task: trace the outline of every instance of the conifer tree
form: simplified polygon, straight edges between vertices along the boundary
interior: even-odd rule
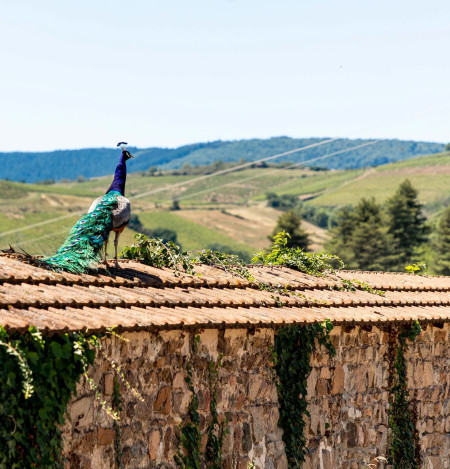
[[[306,251],[309,245],[309,237],[307,233],[302,229],[301,224],[301,218],[294,210],[290,210],[280,215],[278,219],[272,235],[272,236],[268,238],[272,241],[274,236],[279,232],[284,231],[290,235],[290,238],[288,238],[287,247],[298,247]]]
[[[346,265],[351,268],[367,270],[385,270],[390,268],[391,262],[389,247],[390,243],[390,238],[383,223],[381,207],[376,203],[374,199],[364,199],[363,197],[354,209],[346,207],[338,212],[337,225],[333,231],[335,235],[328,245],[327,249],[342,258]]]
[[[392,237],[393,242],[392,249],[394,263],[393,267],[399,270],[403,270],[406,265],[412,262],[415,250],[423,244],[428,238],[429,229],[425,224],[426,220],[422,212],[422,206],[418,201],[417,192],[408,179],[405,179],[400,185],[396,193],[386,203],[387,214],[388,232]]]
[[[354,216],[355,227],[353,231],[352,236],[348,244],[353,254],[353,260],[356,268],[364,270],[387,270],[390,266],[390,252],[389,248],[390,240],[385,228],[383,225],[382,214],[380,205],[376,203],[375,199],[367,199],[363,198],[358,204],[355,209]]]
[[[331,253],[339,256],[345,263],[348,267],[352,263],[353,255],[349,245],[355,226],[354,213],[354,207],[350,206],[345,206],[336,211],[335,215],[333,217],[333,222],[334,226],[331,230],[332,236],[325,246],[326,250]]]
[[[450,206],[444,212],[441,218],[438,226],[437,233],[438,237],[435,246],[435,268],[436,272],[442,275],[450,275]]]

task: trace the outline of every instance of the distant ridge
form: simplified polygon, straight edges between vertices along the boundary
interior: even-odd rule
[[[269,139],[257,139],[207,142],[183,146],[173,149],[155,147],[146,149],[128,148],[137,158],[131,161],[128,166],[130,172],[147,170],[151,165],[163,169],[176,169],[187,163],[194,166],[208,164],[218,160],[226,162],[244,159],[251,161],[325,140],[325,138],[317,138],[299,139],[287,137],[274,137]],[[58,181],[62,179],[76,179],[79,175],[88,178],[102,176],[113,173],[118,157],[116,148],[94,148],[78,150],[61,150],[49,152],[1,152],[0,179],[7,179],[15,181],[34,182],[50,179]],[[380,165],[428,154],[438,153],[444,150],[444,144],[431,142],[422,142],[398,140],[384,140],[374,145],[325,159],[317,164],[323,167],[338,169],[355,168]],[[363,140],[342,139],[313,149],[276,160],[299,162],[371,141],[370,139]]]

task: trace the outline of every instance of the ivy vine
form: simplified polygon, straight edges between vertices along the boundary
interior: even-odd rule
[[[192,392],[192,397],[188,409],[187,418],[181,430],[181,436],[177,453],[174,458],[177,465],[182,468],[189,469],[199,469],[201,464],[201,442],[202,436],[200,430],[200,418],[198,410],[199,402],[193,383],[193,363],[194,357],[197,352],[198,344],[201,338],[195,334],[191,344],[191,357],[189,361],[186,365],[186,375],[185,379],[188,389]]]
[[[219,417],[217,408],[218,390],[218,376],[219,370],[222,366],[222,355],[219,356],[217,361],[209,360],[208,365],[208,382],[211,399],[209,408],[211,415],[211,421],[207,429],[207,437],[206,450],[203,454],[201,450],[202,442],[202,434],[200,430],[200,417],[198,411],[199,400],[193,382],[193,365],[200,341],[200,336],[194,334],[194,338],[191,346],[191,356],[189,361],[186,366],[186,376],[185,380],[192,395],[188,410],[187,418],[181,430],[181,435],[175,461],[178,466],[184,469],[199,469],[203,463],[209,468],[216,469],[222,468],[224,438],[228,432],[226,419],[223,424],[219,424]]]
[[[120,426],[118,420],[113,420],[114,439],[114,443],[115,465],[116,469],[122,469],[124,468],[122,460],[123,454],[122,446],[121,441],[121,433]],[[120,416],[120,414],[123,409],[122,405],[123,403],[123,398],[120,391],[120,385],[117,376],[114,376],[113,382],[112,405],[113,410],[117,412],[118,416]]]
[[[91,339],[86,338],[82,333],[70,333],[44,338],[36,328],[30,327],[24,334],[14,333],[10,334],[0,326],[0,469],[61,468],[62,439],[60,427],[64,422],[68,402],[76,390],[76,386],[86,367],[94,362],[95,352],[91,345]]]
[[[390,336],[390,382],[389,391],[390,395],[389,400],[389,425],[392,431],[389,452],[389,461],[394,469],[418,469],[419,465],[415,436],[416,431],[412,412],[409,405],[409,397],[407,379],[407,365],[405,354],[408,348],[408,341],[412,343],[422,330],[419,324],[416,320],[412,325],[407,326],[400,331],[392,329]]]
[[[307,380],[312,368],[310,363],[311,355],[316,349],[318,345],[324,347],[332,357],[335,353],[335,349],[330,340],[329,334],[334,326],[328,321],[307,325],[293,325],[282,328],[276,334],[272,354],[273,365],[276,375],[276,384],[280,408],[279,425],[284,430],[283,439],[285,443],[288,462],[290,468],[300,468],[305,459],[305,455],[307,451],[307,440],[304,434],[305,424],[304,416],[309,416],[307,409]]]
[[[225,421],[224,425],[220,425],[218,415],[217,407],[218,385],[218,376],[219,370],[222,366],[222,355],[220,354],[217,361],[210,360],[208,369],[209,373],[209,389],[211,398],[210,402],[211,422],[208,427],[207,433],[208,435],[205,458],[207,463],[207,466],[213,469],[222,469],[224,436],[228,433],[227,425],[227,421]]]

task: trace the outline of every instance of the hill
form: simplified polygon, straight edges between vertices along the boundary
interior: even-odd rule
[[[268,168],[251,168],[198,181],[192,176],[166,174],[154,177],[130,174],[126,190],[132,202],[133,211],[146,228],[167,228],[177,232],[178,238],[184,249],[195,250],[215,245],[226,246],[232,250],[250,255],[269,244],[267,237],[272,231],[280,211],[267,206],[265,195],[269,191],[282,195],[292,194],[304,200],[305,207],[327,210],[329,214],[337,207],[347,204],[354,204],[362,197],[375,197],[381,204],[407,176],[419,191],[419,197],[429,217],[438,215],[443,206],[450,203],[450,187],[448,183],[450,172],[450,152],[406,160],[368,169],[316,171],[304,169]],[[7,248],[9,244],[32,253],[50,254],[57,249],[80,214],[86,210],[93,198],[104,192],[112,176],[93,179],[82,183],[77,182],[42,185],[0,181],[0,249]],[[311,236],[314,250],[320,250],[327,237],[327,231],[304,221],[304,226]],[[120,249],[132,242],[133,231],[126,229],[120,239]],[[174,196],[180,200],[181,210],[170,210]],[[172,187],[181,182],[182,186]]]
[[[144,171],[153,166],[163,169],[178,169],[184,164],[197,165],[204,165],[220,160],[226,162],[243,160],[252,161],[323,141],[323,138],[296,139],[288,137],[276,137],[268,139],[258,139],[201,143],[179,147],[174,149],[162,148],[139,149],[130,147],[130,151],[137,157],[129,163],[129,171]],[[50,152],[22,152],[0,153],[2,164],[0,168],[0,178],[14,181],[33,182],[48,180],[76,179],[80,176],[87,178],[103,176],[112,173],[117,162],[118,150],[114,148],[94,148],[78,150],[61,150]],[[319,165],[331,169],[350,169],[377,166],[391,162],[409,159],[421,155],[437,153],[444,150],[444,145],[439,143],[395,140],[384,140],[374,145],[338,155],[322,160]],[[372,140],[361,140],[341,139],[334,142],[276,160],[299,162],[362,144]]]

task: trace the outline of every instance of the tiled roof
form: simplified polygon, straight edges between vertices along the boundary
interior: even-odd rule
[[[276,327],[290,323],[307,323],[329,319],[336,324],[395,322],[418,320],[430,322],[450,321],[450,277],[433,277],[394,273],[344,271],[324,277],[316,277],[281,267],[250,266],[254,278],[267,284],[285,286],[290,294],[279,294],[265,291],[216,267],[195,265],[196,276],[182,273],[177,277],[170,269],[159,269],[128,261],[121,261],[121,269],[101,270],[92,275],[77,275],[66,273],[56,273],[25,263],[15,255],[0,255],[0,325],[11,330],[25,331],[31,324],[48,333],[88,329],[96,332],[115,326],[118,330],[165,329],[188,327]],[[365,282],[375,289],[386,291],[383,296],[359,289],[355,291],[342,291],[342,280]]]

